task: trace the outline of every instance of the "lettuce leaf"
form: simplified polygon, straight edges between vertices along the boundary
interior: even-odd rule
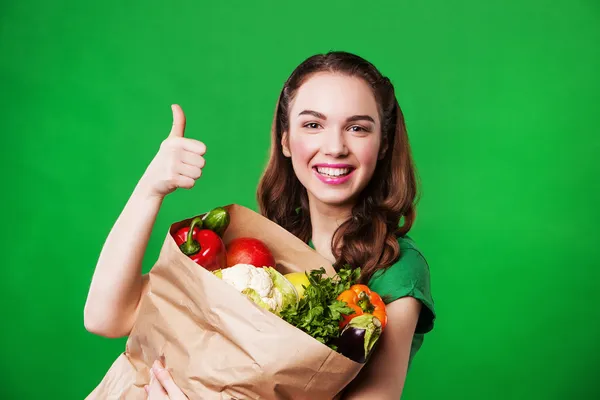
[[[282,300],[278,307],[274,312],[279,315],[281,310],[289,305],[296,305],[299,300],[299,296],[296,289],[291,282],[275,269],[271,267],[265,267],[266,272],[270,275],[274,286],[274,290],[278,290],[282,296]]]
[[[268,311],[273,312],[273,311],[269,305],[263,301],[259,294],[254,289],[250,288],[245,288],[241,293],[245,295],[252,301],[260,307]]]

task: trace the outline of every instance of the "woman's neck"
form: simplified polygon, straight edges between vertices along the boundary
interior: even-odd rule
[[[333,264],[335,261],[335,257],[332,252],[332,238],[334,233],[340,225],[348,219],[351,215],[352,206],[330,206],[317,201],[309,201],[309,205],[312,229],[312,242],[316,251]]]

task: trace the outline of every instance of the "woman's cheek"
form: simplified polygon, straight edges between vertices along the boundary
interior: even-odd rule
[[[316,153],[318,152],[319,146],[318,142],[315,140],[311,140],[311,138],[299,135],[291,135],[290,140],[290,150],[292,158],[295,164],[308,166],[308,165]]]
[[[311,141],[304,140],[292,134],[290,135],[289,148],[291,155],[292,165],[297,178],[299,179],[302,185],[306,187],[310,181],[310,176],[311,172],[309,169],[309,164],[314,154],[311,146],[309,145]]]
[[[378,160],[379,152],[379,141],[373,140],[366,144],[364,143],[360,146],[356,146],[356,152],[355,154],[361,166],[368,170],[374,170]]]

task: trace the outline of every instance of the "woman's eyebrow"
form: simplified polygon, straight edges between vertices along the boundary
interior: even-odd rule
[[[311,115],[317,118],[324,120],[328,119],[327,118],[325,115],[316,111],[310,110],[304,110],[298,114],[298,116],[305,115]]]
[[[356,122],[354,121],[364,120],[369,121],[375,123],[375,119],[368,115],[356,115],[349,117],[347,120],[347,122]]]
[[[375,122],[374,118],[368,115],[355,115],[350,117],[345,121],[349,122],[353,122],[362,120],[371,121],[369,122],[375,123]],[[327,120],[327,117],[323,114],[313,110],[304,110],[298,114],[298,116],[305,115],[311,115],[315,117],[323,120]]]

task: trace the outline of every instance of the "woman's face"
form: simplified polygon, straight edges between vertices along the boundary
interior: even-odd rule
[[[284,155],[291,158],[295,174],[306,189],[310,199],[331,206],[347,206],[353,204],[358,194],[366,187],[374,172],[378,158],[381,141],[381,125],[377,104],[371,89],[362,79],[341,74],[322,72],[313,75],[306,80],[297,91],[290,108],[289,123],[289,132],[284,132],[282,143]]]

